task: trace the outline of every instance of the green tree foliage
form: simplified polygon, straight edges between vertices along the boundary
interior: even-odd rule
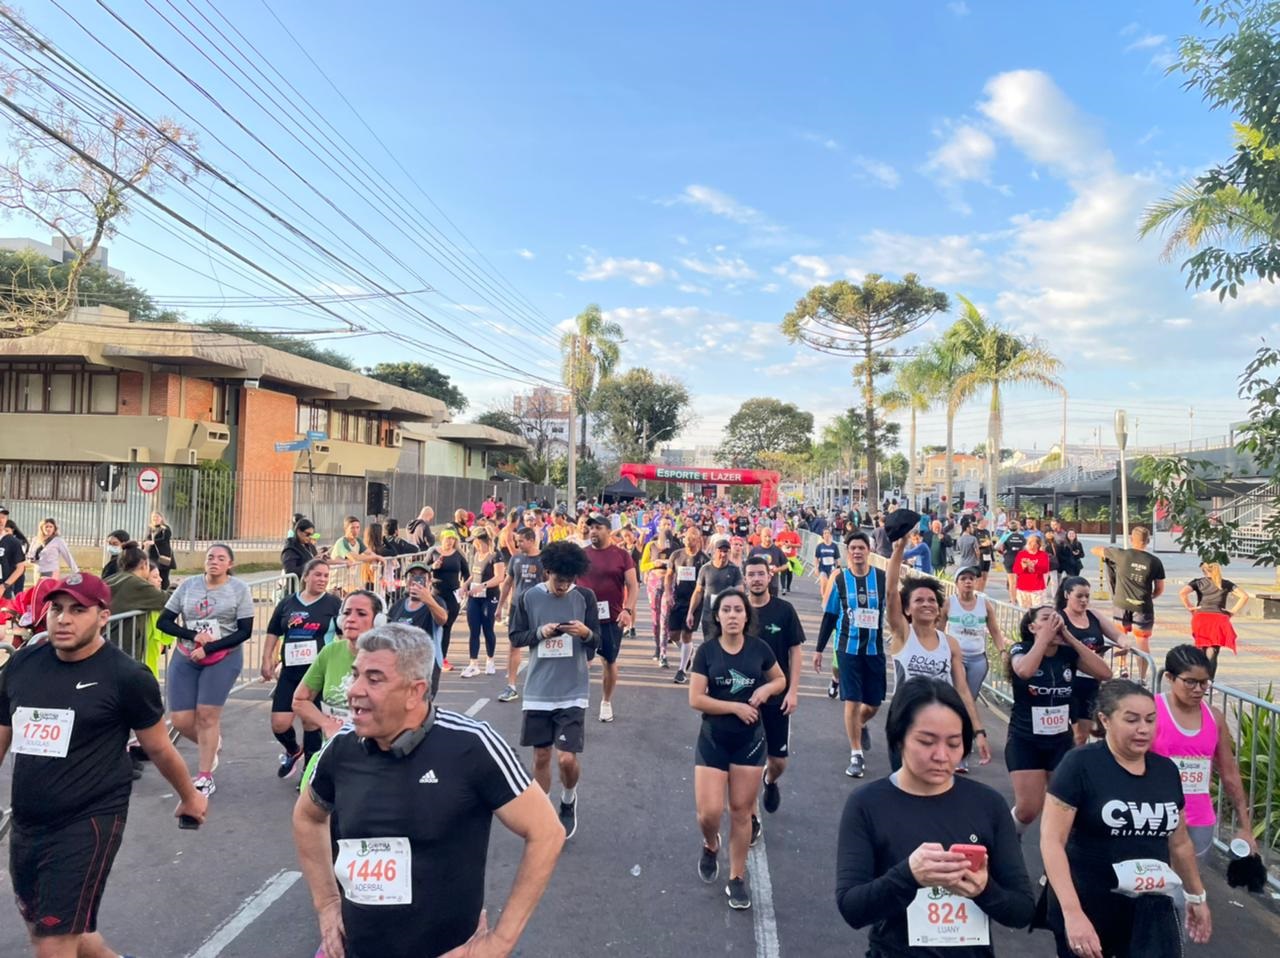
[[[1172,522],[1183,530],[1175,538],[1183,550],[1195,553],[1204,561],[1229,562],[1237,521],[1216,519],[1204,505],[1210,499],[1213,480],[1224,478],[1224,473],[1208,461],[1177,457],[1147,457],[1139,461],[1137,475],[1152,486],[1152,498],[1167,503]],[[1280,350],[1270,346],[1259,348],[1239,378],[1239,395],[1250,403],[1247,422],[1238,429],[1237,452],[1250,456],[1260,474],[1274,476],[1280,471]],[[1276,510],[1263,520],[1263,541],[1254,558],[1254,564],[1280,568],[1280,510]]]
[[[578,457],[576,464],[576,479],[579,489],[589,499],[598,497],[606,482],[606,475],[602,466],[594,459]],[[567,485],[567,459],[562,457],[553,461],[550,468],[550,483],[558,488]]]
[[[398,362],[394,363],[380,363],[363,370],[366,375],[379,381],[441,400],[452,413],[457,414],[467,409],[468,401],[464,394],[451,382],[450,377],[433,366],[414,362]]]
[[[0,300],[5,300],[5,306],[12,309],[31,305],[35,299],[50,291],[66,290],[71,282],[72,263],[54,263],[34,250],[10,251],[0,249]],[[97,264],[87,262],[80,272],[75,304],[82,306],[106,305],[125,310],[136,322],[180,322],[183,318],[182,313],[159,308],[148,293],[128,280],[113,276]]]
[[[1280,2],[1276,0],[1200,0],[1202,23],[1210,35],[1182,37],[1178,58],[1169,71],[1185,75],[1185,89],[1199,91],[1211,109],[1229,111],[1234,117],[1235,146],[1232,156],[1148,210],[1141,227],[1144,234],[1163,227],[1171,232],[1167,253],[1182,249],[1196,250],[1183,265],[1190,287],[1207,284],[1221,296],[1236,296],[1239,286],[1252,278],[1273,283],[1280,274],[1280,114],[1276,104],[1280,81]]]
[[[519,436],[523,435],[522,423],[512,414],[501,410],[490,410],[475,417],[473,421],[477,424],[500,430]]]
[[[646,368],[636,368],[602,382],[595,392],[595,406],[607,433],[610,444],[626,461],[647,461],[659,442],[670,442],[686,424],[690,399],[686,386],[668,376],[657,376]]]
[[[761,453],[767,451],[784,452],[803,452],[809,447],[814,425],[813,414],[799,410],[795,405],[770,398],[753,398],[744,402],[729,421],[719,452],[720,458],[732,466],[744,468],[761,468]]]
[[[225,320],[208,320],[198,325],[209,330],[234,336],[343,370],[356,371],[356,367],[350,358],[337,351],[320,347],[309,341],[296,336],[260,331],[252,327]]]
[[[953,336],[960,349],[972,359],[972,368],[952,385],[952,395],[958,405],[984,392],[990,392],[987,449],[1001,449],[1003,418],[1002,391],[1012,385],[1029,384],[1060,392],[1064,389],[1056,375],[1061,362],[1034,338],[1018,336],[1000,325],[986,319],[968,299],[959,296],[965,306],[962,316],[947,333]],[[998,495],[999,463],[992,457],[987,460],[987,502],[995,503]]]
[[[561,337],[562,363],[562,380],[574,396],[581,419],[580,441],[583,447],[587,446],[587,414],[594,410],[594,395],[596,387],[611,375],[619,361],[623,330],[617,323],[605,321],[598,304],[590,304],[574,319],[574,329]]]
[[[868,464],[868,499],[873,502],[879,498],[877,468],[879,447],[877,441],[876,377],[888,370],[888,361],[896,356],[888,346],[918,328],[934,315],[947,310],[949,301],[944,293],[921,284],[916,274],[906,274],[900,282],[888,281],[878,274],[868,274],[861,285],[841,280],[828,286],[814,286],[783,320],[782,330],[791,342],[802,342],[818,351],[858,357],[852,373],[861,386],[864,416],[869,428],[866,452]]]

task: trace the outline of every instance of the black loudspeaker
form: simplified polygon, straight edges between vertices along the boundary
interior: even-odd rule
[[[385,483],[372,481],[367,483],[366,492],[366,514],[372,516],[386,516],[390,511],[390,505],[391,499],[389,486]]]

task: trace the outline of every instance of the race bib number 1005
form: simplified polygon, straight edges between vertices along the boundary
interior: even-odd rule
[[[1069,713],[1069,708],[1066,704],[1060,706],[1032,707],[1032,730],[1034,735],[1055,735],[1066,731],[1070,728]]]

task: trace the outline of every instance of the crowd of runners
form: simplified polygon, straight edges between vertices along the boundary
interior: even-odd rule
[[[327,958],[511,954],[577,825],[590,723],[644,721],[615,700],[624,642],[644,642],[656,673],[683,687],[701,721],[694,748],[693,796],[702,842],[689,858],[702,882],[721,881],[730,909],[752,907],[748,852],[781,805],[800,679],[807,666],[830,681],[850,747],[831,773],[877,778],[849,795],[837,828],[836,904],[849,925],[870,929],[870,955],[991,955],[990,923],[1048,928],[1061,956],[1177,955],[1183,940],[1208,941],[1211,916],[1199,870],[1217,827],[1210,788],[1215,776],[1235,807],[1242,858],[1258,851],[1224,715],[1206,703],[1220,647],[1233,642],[1228,605],[1249,599],[1211,565],[1179,594],[1196,618],[1194,642],[1167,650],[1158,695],[1144,678],[1151,637],[1165,573],[1139,528],[1126,548],[1096,550],[1110,577],[1111,615],[1091,610],[1084,547],[1064,525],[1004,515],[923,516],[893,503],[826,514],[707,501],[507,507],[491,499],[437,527],[430,507],[404,528],[347,518],[340,539],[322,547],[311,519],[297,516],[280,557],[298,588],[278,599],[252,669],[273,686],[269,730],[282,749],[274,775],[299,783],[291,828]],[[43,525],[39,579],[24,600],[33,631],[48,630],[0,668],[0,758],[14,754],[9,869],[36,956],[115,956],[97,930],[98,906],[125,826],[132,783],[148,761],[175,789],[182,828],[216,819],[221,710],[244,673],[255,605],[227,544],[208,548],[203,570],[168,588],[173,562],[158,514],[142,542],[120,530],[103,576],[80,571]],[[486,723],[434,705],[444,672],[460,681],[496,672],[499,641],[508,645],[502,701],[522,710],[519,744],[506,742]],[[1015,802],[969,777],[969,761],[991,762],[982,688],[992,668],[1008,672],[1013,699],[1004,754]],[[493,816],[524,842],[515,882],[492,926],[484,907],[486,859]],[[153,613],[149,641],[125,647],[107,621],[114,611]],[[813,649],[789,593],[812,576],[822,611]],[[1037,895],[1020,842],[1038,818],[1046,884]],[[995,608],[1001,588],[1021,610],[1015,635],[1001,632]],[[449,658],[459,617],[468,631],[467,665],[458,669]],[[870,721],[889,699],[882,742],[874,741]],[[194,743],[194,769],[172,744],[178,736]],[[602,693],[592,709],[592,671],[599,662]]]

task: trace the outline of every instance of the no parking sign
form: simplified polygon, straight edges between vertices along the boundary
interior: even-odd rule
[[[159,489],[161,482],[161,476],[158,470],[152,467],[146,467],[139,471],[136,482],[139,489],[145,494],[155,493]]]

